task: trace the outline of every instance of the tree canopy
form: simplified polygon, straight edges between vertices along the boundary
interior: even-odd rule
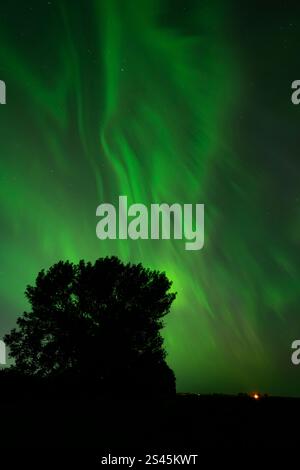
[[[6,335],[5,340],[15,361],[15,370],[26,375],[48,378],[72,376],[84,381],[96,383],[100,391],[127,390],[154,393],[168,393],[175,390],[175,376],[166,363],[161,332],[164,317],[169,311],[176,294],[169,291],[172,284],[163,272],[147,269],[140,264],[125,264],[115,257],[98,258],[94,263],[81,261],[77,264],[66,261],[59,261],[47,270],[43,270],[39,273],[34,286],[27,286],[25,294],[32,308],[17,319],[17,328]]]

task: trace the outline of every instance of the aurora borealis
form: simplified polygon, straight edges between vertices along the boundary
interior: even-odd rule
[[[263,7],[257,2],[217,1],[100,0],[11,2],[3,0],[0,7],[0,79],[6,82],[7,104],[0,106],[1,251],[0,286],[1,311],[0,338],[15,325],[16,318],[26,307],[24,291],[40,270],[60,260],[91,260],[108,255],[117,255],[124,261],[141,262],[146,266],[165,271],[178,294],[166,323],[164,334],[169,363],[176,373],[178,391],[238,393],[253,390],[282,395],[300,395],[300,369],[291,364],[291,343],[300,337],[300,271],[299,108],[290,102],[290,84],[300,77],[300,61],[297,48],[300,37],[300,7],[284,8],[279,1]],[[127,195],[129,203],[205,204],[205,247],[199,251],[184,251],[181,240],[99,240],[96,236],[96,207],[103,202],[116,203],[120,195]]]

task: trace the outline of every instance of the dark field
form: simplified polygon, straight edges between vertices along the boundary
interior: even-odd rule
[[[210,449],[238,449],[248,451],[252,449],[262,449],[297,448],[299,443],[298,428],[300,420],[300,399],[268,397],[257,400],[244,396],[193,396],[178,396],[173,399],[157,400],[122,399],[72,400],[55,401],[43,400],[6,401],[1,403],[1,449],[18,449],[25,454],[32,451],[43,450],[45,456],[53,456],[55,452],[62,451],[71,458],[78,454],[86,454],[89,459],[98,459],[103,455],[131,455],[149,453],[188,453],[197,454]]]

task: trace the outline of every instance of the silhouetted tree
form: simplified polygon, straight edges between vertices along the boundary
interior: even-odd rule
[[[17,321],[18,327],[5,336],[5,341],[10,349],[10,356],[14,358],[16,371],[26,375],[52,379],[58,377],[63,380],[71,379],[88,387],[94,387],[103,392],[140,392],[153,394],[162,393],[170,393],[175,391],[175,376],[166,363],[162,337],[160,331],[163,326],[163,317],[168,313],[176,294],[168,292],[172,284],[164,273],[147,269],[140,264],[124,264],[116,257],[99,258],[95,263],[81,261],[77,264],[62,261],[55,264],[46,272],[44,270],[39,273],[34,286],[27,286],[25,294],[31,305],[31,312],[25,312]]]

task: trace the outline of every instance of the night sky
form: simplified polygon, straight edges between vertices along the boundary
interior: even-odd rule
[[[300,9],[295,2],[180,1],[130,0],[24,1],[0,0],[0,79],[7,83],[7,105],[0,105],[0,241],[0,303],[1,307],[0,338],[14,326],[16,319],[27,307],[24,295],[26,285],[32,283],[39,271],[60,260],[91,260],[108,255],[118,255],[123,261],[142,262],[145,266],[165,271],[178,294],[166,323],[164,334],[169,363],[176,373],[178,391],[235,393],[256,390],[273,394],[300,396],[300,367],[291,365],[291,342],[300,338],[300,190],[299,186],[300,156],[299,107],[291,104],[291,82],[300,78]],[[185,251],[183,240],[99,240],[96,236],[96,207],[103,202],[117,203],[119,195],[127,195],[129,203],[205,203],[205,245],[202,251]]]

